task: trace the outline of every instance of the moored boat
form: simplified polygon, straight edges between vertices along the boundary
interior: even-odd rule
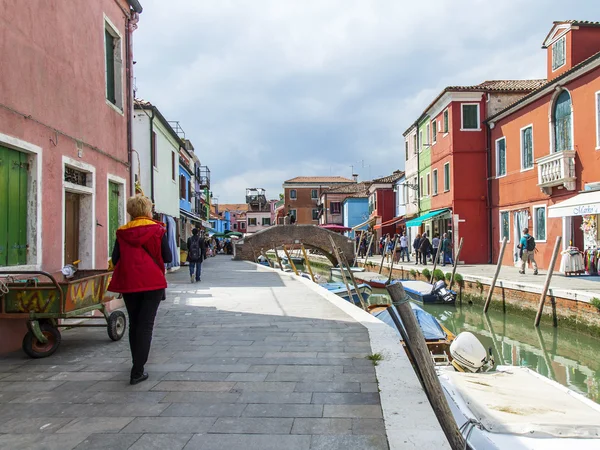
[[[425,338],[427,346],[431,354],[438,360],[440,359],[450,361],[450,346],[455,337],[453,333],[445,327],[432,315],[424,310],[413,302],[409,302],[418,324]],[[398,319],[402,322],[395,306],[387,304],[376,304],[368,307],[368,311],[373,315],[392,327],[398,334],[402,341],[402,337],[393,320],[391,314],[395,314]]]
[[[305,261],[303,257],[292,256],[290,259],[296,265],[303,265]],[[285,257],[281,258],[284,263],[289,263],[287,256],[283,256]]]
[[[348,293],[348,289],[344,283],[334,282],[321,284],[320,285],[328,290],[333,293],[358,306],[361,306],[361,297],[363,302],[367,303],[372,291],[370,286],[366,284],[358,284],[358,294],[354,287],[350,285],[350,291],[352,295],[352,300]]]
[[[342,279],[342,269],[337,267],[335,267],[330,269],[331,275],[331,277],[340,280]],[[366,268],[360,267],[351,267],[350,269],[353,274],[358,273],[364,272]],[[350,275],[350,271],[349,273],[348,269],[344,268],[344,275],[347,277],[351,276]]]
[[[417,302],[430,304],[434,303],[445,304],[454,304],[456,299],[456,292],[447,289],[445,284],[443,281],[439,281],[434,284],[427,283],[422,281],[400,280],[396,280],[401,282],[407,295],[413,300]]]

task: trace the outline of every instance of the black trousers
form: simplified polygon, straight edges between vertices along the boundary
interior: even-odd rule
[[[148,359],[152,338],[154,324],[157,311],[164,294],[164,289],[149,291],[135,293],[123,294],[124,300],[129,318],[129,338],[133,364],[131,375],[132,377],[141,375],[144,371],[144,367]]]

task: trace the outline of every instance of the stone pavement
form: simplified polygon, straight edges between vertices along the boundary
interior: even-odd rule
[[[64,330],[62,344],[52,357],[35,360],[29,359],[19,352],[0,358],[0,449],[162,449],[294,450],[307,449],[389,449],[375,370],[367,356],[372,352],[367,329],[317,292],[293,277],[245,262],[234,262],[225,256],[217,256],[204,263],[203,282],[190,285],[187,268],[170,275],[168,297],[159,310],[149,364],[150,380],[135,386],[128,385],[130,361],[127,337],[119,342],[111,342],[102,328]],[[420,388],[403,381],[419,404],[425,403]],[[406,421],[419,422],[409,403],[406,399]],[[412,438],[407,438],[398,448],[414,448]],[[431,425],[418,432],[432,437]]]

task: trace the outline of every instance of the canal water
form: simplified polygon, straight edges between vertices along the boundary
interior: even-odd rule
[[[487,315],[482,313],[482,305],[469,305],[465,302],[461,305],[457,302],[456,306],[438,305],[420,305],[456,334],[466,330],[475,334],[486,348],[492,348],[496,364],[525,366],[566,386],[600,403],[600,339],[572,330],[561,328],[554,328],[551,323],[542,323],[538,329],[533,326],[533,317],[525,317],[513,312],[506,313],[490,310]],[[321,276],[329,277],[329,269],[316,269]],[[386,290],[373,290],[374,294],[387,294]]]

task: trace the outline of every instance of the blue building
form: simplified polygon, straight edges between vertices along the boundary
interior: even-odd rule
[[[347,197],[342,204],[343,225],[353,230],[345,233],[347,236],[354,237],[356,230],[367,230],[369,225],[369,208],[368,197],[365,195],[364,197],[360,196]]]

